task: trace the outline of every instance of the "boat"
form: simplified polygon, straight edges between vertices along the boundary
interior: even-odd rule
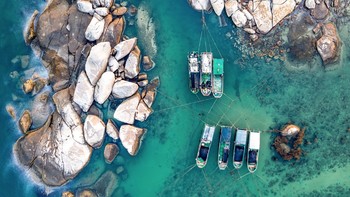
[[[201,69],[200,82],[201,82],[200,87],[201,92],[203,96],[208,96],[211,94],[212,84],[212,53],[210,52],[202,52],[200,56],[201,65]]]
[[[260,145],[260,132],[250,132],[249,139],[248,151],[247,158],[247,165],[249,172],[254,173],[256,170],[258,166],[258,160]]]
[[[224,0],[210,0],[212,6],[214,11],[217,16],[220,16],[223,10],[225,5]]]
[[[199,63],[198,59],[199,57],[198,52],[194,51],[193,51],[188,54],[189,77],[189,86],[191,90],[191,92],[195,94],[198,93],[199,89],[200,80]]]
[[[213,61],[213,90],[212,88],[213,96],[216,98],[221,98],[222,94],[223,96],[224,80],[224,61],[225,60],[221,59],[214,58]]]
[[[198,149],[196,160],[196,163],[199,168],[204,168],[207,163],[207,162],[209,155],[210,149],[212,142],[213,137],[215,130],[215,126],[210,126],[206,124],[205,125],[204,129],[200,143]]]
[[[221,129],[220,135],[220,139],[218,151],[218,166],[220,170],[225,170],[228,164],[228,162],[230,147],[231,137],[232,127],[222,126]]]
[[[247,140],[248,131],[243,129],[237,129],[237,130],[234,143],[233,152],[233,165],[236,169],[240,169],[242,166],[244,159],[246,146]]]

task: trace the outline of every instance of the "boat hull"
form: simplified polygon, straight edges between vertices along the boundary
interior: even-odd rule
[[[258,164],[259,153],[260,147],[260,132],[250,132],[248,149],[247,154],[247,167],[249,171],[249,172],[253,173],[257,170]]]
[[[229,156],[231,139],[232,127],[227,127],[223,126],[222,128],[221,126],[220,139],[218,151],[218,166],[220,170],[224,170],[227,168]]]
[[[234,145],[233,152],[233,165],[236,169],[240,169],[242,166],[245,159],[246,150],[246,146],[247,142],[248,131],[244,129],[237,129]]]
[[[205,125],[203,132],[202,137],[200,141],[196,158],[196,164],[199,168],[203,168],[206,166],[209,155],[213,137],[214,135],[215,130],[215,126],[210,126],[206,124]]]
[[[200,76],[199,61],[199,57],[198,52],[194,51],[193,51],[189,53],[188,58],[188,63],[189,81],[189,87],[192,93],[196,94],[199,90],[200,80]]]

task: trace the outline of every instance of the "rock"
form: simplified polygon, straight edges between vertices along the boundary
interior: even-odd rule
[[[116,60],[114,56],[110,56],[109,60],[108,61],[108,65],[111,72],[114,72],[118,70],[120,65],[120,63]]]
[[[144,86],[148,85],[148,80],[146,79],[144,80],[138,81],[137,84],[141,87],[146,87]]]
[[[212,6],[211,5],[210,0],[188,0],[189,4],[196,10],[200,11],[204,10],[202,11],[208,11],[210,10]]]
[[[113,143],[108,143],[105,147],[104,152],[104,156],[106,163],[110,164],[111,163],[113,162],[114,158],[118,155],[119,151],[119,149],[117,145]]]
[[[101,42],[91,48],[91,50],[86,62],[85,67],[86,75],[88,76],[89,80],[94,87],[100,78],[102,74],[106,71],[107,65],[111,50],[111,47],[109,42]]]
[[[29,110],[31,113],[32,123],[33,121],[32,127],[35,128],[41,127],[47,120],[50,117],[54,110],[54,107],[50,99],[49,94],[51,94],[47,91],[37,95],[35,97],[30,110]]]
[[[143,70],[148,71],[152,70],[153,69],[155,65],[154,63],[149,56],[143,56],[143,62],[142,60],[143,64]]]
[[[115,159],[116,166],[117,165],[121,166],[119,165],[124,165],[125,163],[125,159],[120,155],[118,155]]]
[[[125,19],[122,17],[114,19],[110,24],[109,24],[107,29],[102,39],[102,40],[106,42],[110,42],[112,48],[116,46],[120,41],[122,37],[124,31],[125,25]]]
[[[35,84],[35,83],[32,79],[28,79],[28,81],[27,79],[23,85],[23,91],[27,94],[33,91]]]
[[[272,13],[273,17],[272,24],[273,28],[275,26],[281,21],[288,15],[293,12],[296,6],[296,4],[294,0],[273,0]]]
[[[15,108],[11,105],[6,105],[6,110],[8,113],[12,118],[12,119],[16,119],[16,113]]]
[[[73,193],[69,191],[66,191],[62,193],[62,197],[74,197],[74,194]]]
[[[239,5],[237,1],[238,0],[229,0],[225,1],[225,10],[228,17],[231,17],[235,11],[236,12],[238,9],[238,5]]]
[[[105,197],[112,196],[112,195],[114,191],[119,185],[119,180],[117,175],[111,171],[107,171],[91,186],[89,187],[100,197]]]
[[[232,18],[233,23],[238,27],[242,27],[246,24],[247,20],[246,15],[245,17],[244,13],[239,10],[237,10],[237,11],[233,13]]]
[[[119,139],[119,131],[117,127],[110,118],[109,120],[108,118],[108,121],[106,127],[106,132],[110,138],[111,137],[114,141],[115,140]]]
[[[105,136],[105,125],[103,121],[97,116],[93,115],[88,115],[86,118],[84,125],[84,137],[86,142],[91,146],[95,148],[99,148],[102,144]]]
[[[97,14],[103,17],[107,16],[109,14],[109,10],[105,7],[98,7],[100,8],[96,8],[95,11]]]
[[[32,120],[30,114],[31,113],[27,110],[25,110],[22,115],[19,121],[20,130],[25,134],[28,131],[32,124]]]
[[[253,17],[249,11],[245,9],[242,10],[242,11],[246,17],[247,19],[248,20],[253,20]]]
[[[135,5],[131,5],[128,10],[129,15],[131,16],[135,16],[137,14],[137,10],[138,10]]]
[[[135,46],[134,49],[130,53],[125,64],[125,77],[130,78],[128,79],[132,79],[134,78],[139,74],[140,70],[140,60],[141,52],[137,46]]]
[[[59,186],[74,178],[85,166],[89,162],[92,150],[87,144],[80,144],[73,139],[71,131],[58,113],[54,113],[52,118],[49,118],[43,127],[33,131],[17,140],[14,146],[14,154],[20,164],[28,167],[29,175],[33,176],[35,180],[40,180],[45,184],[49,186]]]
[[[114,5],[114,0],[99,0],[101,4],[101,6],[103,6],[109,9],[110,7],[111,9],[112,5]]]
[[[244,28],[243,30],[248,33],[251,34],[255,34],[256,33],[254,29],[250,28]]]
[[[103,32],[105,23],[103,19],[101,20],[100,20],[94,16],[88,26],[85,32],[85,35],[86,39],[92,42],[99,39],[101,36]]]
[[[143,100],[141,100],[137,108],[137,113],[136,111],[135,119],[142,122],[146,120],[153,111],[147,106]]]
[[[133,124],[135,119],[135,115],[137,111],[137,108],[141,98],[139,93],[136,93],[136,94],[122,102],[117,108],[115,111],[114,116],[114,118],[122,122],[129,124]]]
[[[122,125],[120,129],[120,139],[122,143],[122,144],[127,150],[130,155],[135,156],[137,153],[141,145],[143,137],[147,130],[130,125]]]
[[[39,12],[36,10],[35,10],[30,18],[27,23],[24,29],[23,34],[24,39],[26,44],[29,45],[34,38],[36,37],[35,26],[35,20]]]
[[[312,11],[311,9],[311,14],[314,19],[318,20],[322,20],[326,18],[329,14],[329,10],[326,5],[324,1],[323,0],[320,4],[316,4],[315,8]]]
[[[138,89],[138,85],[135,83],[123,80],[119,80],[121,81],[116,81],[114,85],[113,86],[112,95],[116,98],[121,99],[129,97],[133,95]]]
[[[112,15],[117,16],[121,16],[125,14],[128,10],[126,7],[119,7],[115,9],[112,13]]]
[[[35,95],[41,91],[46,85],[47,84],[47,80],[43,78],[39,77],[37,78],[35,78],[35,83],[32,94]]]
[[[340,45],[341,45],[340,41],[335,24],[331,23],[326,23],[322,28],[322,33],[323,33],[322,37],[318,40],[317,41],[317,50],[321,57],[324,63],[327,64],[336,62],[339,58]]]
[[[291,150],[291,149],[287,144],[283,143],[281,143],[280,146],[284,154],[285,153],[286,154],[290,152]]]
[[[315,0],[305,0],[305,7],[309,9],[314,9],[316,6]]]
[[[93,15],[94,11],[93,7],[92,6],[92,2],[91,4],[90,0],[78,0],[77,3],[77,7],[80,12],[87,13],[91,15]]]
[[[125,170],[123,166],[119,166],[116,170],[116,172],[118,175],[124,172]]]
[[[298,126],[291,124],[290,124],[286,125],[286,126],[282,128],[281,132],[280,130],[282,136],[293,136],[297,135],[300,131],[300,128]]]
[[[224,0],[210,0],[212,6],[214,11],[217,16],[220,16],[224,8]]]
[[[94,93],[94,87],[91,85],[89,80],[87,76],[84,71],[82,71],[78,78],[73,98],[73,101],[78,104],[81,109],[85,112],[87,112],[92,104],[94,99],[93,97]]]
[[[84,189],[83,191],[79,192],[77,196],[80,197],[98,197],[96,193],[88,189]]]
[[[64,89],[57,92],[53,95],[53,100],[55,104],[57,112],[58,112],[64,121],[70,129],[72,132],[72,136],[74,140],[81,144],[85,144],[85,141],[83,133],[83,126],[81,121],[80,116],[75,110],[73,104],[72,106],[71,96],[69,92],[69,88],[65,89]]]
[[[254,42],[258,40],[259,38],[256,34],[252,34],[251,36],[250,34],[250,39]]]
[[[107,100],[110,94],[111,94],[115,79],[115,76],[113,72],[108,71],[104,73],[103,73],[95,88],[94,94],[94,98],[97,103],[102,104]]]
[[[114,51],[116,52],[115,57],[118,61],[123,58],[130,53],[133,48],[135,47],[137,40],[137,38],[132,38],[121,42],[114,47]]]
[[[159,82],[160,84],[159,77],[156,77],[148,84],[144,90],[145,91],[141,94],[145,95],[143,96],[143,100],[150,109],[155,99],[156,95],[157,88],[159,87]]]
[[[272,17],[270,1],[261,1],[261,2],[256,5],[255,4],[255,9],[251,10],[257,27],[261,33],[266,34],[272,29],[273,25],[272,21]]]

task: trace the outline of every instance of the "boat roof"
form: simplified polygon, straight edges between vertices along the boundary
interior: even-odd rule
[[[215,75],[220,75],[224,73],[224,59],[220,59],[214,58],[213,61],[213,70]]]
[[[249,141],[249,149],[255,149],[259,150],[260,146],[260,132],[250,132]]]
[[[205,73],[211,73],[212,71],[212,53],[210,52],[204,52],[202,53],[201,54],[201,64],[202,72]]]
[[[232,129],[233,128],[229,127],[222,126],[221,129],[221,138],[222,136],[223,140],[228,141],[230,141],[231,137],[231,133]]]
[[[210,126],[206,124],[205,125],[205,126],[202,138],[205,139],[210,140],[208,141],[212,141],[214,134],[215,130],[215,126]]]
[[[238,129],[236,133],[236,138],[235,140],[236,144],[241,144],[246,145],[248,132],[247,130],[239,129]]]
[[[189,58],[190,70],[190,72],[199,72],[199,70],[198,59],[194,57],[190,57],[192,58]]]

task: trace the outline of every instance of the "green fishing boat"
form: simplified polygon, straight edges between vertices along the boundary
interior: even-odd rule
[[[203,96],[208,96],[211,94],[212,84],[212,65],[213,57],[211,52],[202,52],[200,58],[201,68],[200,83],[201,81],[200,88],[201,92]]]
[[[205,125],[201,140],[199,145],[197,154],[196,159],[196,163],[199,168],[204,168],[207,163],[209,156],[210,149],[212,142],[215,130],[215,126],[210,126],[206,124]]]
[[[213,63],[213,90],[212,88],[213,96],[216,98],[221,98],[222,94],[223,96],[224,80],[224,59],[220,59],[214,58]]]
[[[225,170],[228,164],[229,153],[230,149],[231,135],[232,131],[232,127],[230,127],[222,126],[221,129],[220,135],[220,139],[218,151],[218,166],[220,170]]]

